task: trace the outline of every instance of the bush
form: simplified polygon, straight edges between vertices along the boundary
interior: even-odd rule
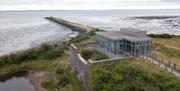
[[[96,28],[91,31],[89,33],[90,36],[94,36],[96,31],[97,32],[103,31],[105,30],[101,30],[97,28]]]
[[[70,82],[68,78],[65,74],[61,74],[59,77],[57,85],[63,87],[69,84]]]
[[[58,49],[54,50],[51,50],[46,52],[42,54],[42,59],[51,59],[56,58],[61,56],[64,52],[62,49]]]
[[[95,36],[95,32],[101,31],[105,31],[103,30],[97,29],[93,29],[93,30],[87,33],[81,34],[76,37],[71,39],[71,40],[68,41],[71,43],[78,43],[82,41],[88,40],[90,37]]]
[[[80,53],[83,58],[87,60],[91,58],[93,54],[93,51],[92,51],[88,49],[82,49]]]
[[[180,91],[180,80],[179,78],[172,75],[167,74],[157,73],[147,70],[145,70],[142,66],[135,64],[131,63],[126,60],[126,61],[115,64],[112,65],[107,67],[107,65],[105,66],[101,66],[93,67],[90,71],[90,87],[92,91]]]
[[[88,40],[90,36],[87,34],[82,34],[76,37],[71,39],[70,42],[71,43],[78,43],[85,40]]]
[[[66,70],[60,67],[62,66],[57,66],[55,70],[56,77],[56,81],[55,81],[57,86],[59,86],[63,87],[70,83],[70,81],[65,71]]]
[[[18,64],[23,62],[32,60],[45,59],[45,60],[50,59],[56,58],[61,56],[64,52],[64,48],[63,46],[53,45],[46,44],[42,44],[41,46],[37,48],[33,48],[22,52],[17,52],[19,53],[7,55],[0,57],[0,67],[5,66],[3,65],[14,64]]]
[[[100,60],[107,59],[108,57],[108,56],[102,53],[96,52],[92,55],[92,59],[97,61]]]
[[[54,88],[54,85],[52,80],[48,80],[50,81],[45,81],[41,83],[41,86],[44,88]]]
[[[40,48],[37,50],[40,52],[45,52],[53,49],[53,46],[48,44],[42,44]]]
[[[62,66],[57,66],[55,70],[55,73],[59,75],[64,73],[64,69],[62,68],[60,67]]]

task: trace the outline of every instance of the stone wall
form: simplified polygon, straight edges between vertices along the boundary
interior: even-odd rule
[[[86,91],[88,91],[88,64],[86,60],[82,57],[81,56],[81,55],[77,53],[77,48],[73,45],[72,44],[70,49],[71,51],[71,67],[73,71],[76,75],[83,83],[84,87],[85,87]]]

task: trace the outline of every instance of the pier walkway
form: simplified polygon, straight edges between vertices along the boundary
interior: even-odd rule
[[[73,31],[76,31],[80,33],[84,33],[89,32],[93,29],[95,28],[85,25],[83,25],[81,24],[68,21],[58,18],[54,17],[50,16],[52,17],[44,17],[47,19],[54,22],[62,25],[66,27],[67,27]]]

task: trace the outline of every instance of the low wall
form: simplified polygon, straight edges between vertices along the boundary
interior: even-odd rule
[[[72,44],[70,49],[71,51],[71,67],[74,72],[78,78],[82,81],[84,86],[86,90],[87,91],[89,90],[88,83],[89,83],[88,80],[88,64],[86,60],[82,57],[81,56],[81,55],[77,53],[77,48],[73,45]]]
[[[99,65],[105,65],[118,62],[125,59],[130,59],[132,57],[123,57],[125,58],[121,58],[109,59],[96,61],[88,60],[89,63],[94,66]]]

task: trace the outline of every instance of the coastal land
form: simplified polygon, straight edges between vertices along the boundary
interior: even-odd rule
[[[95,41],[95,32],[100,31],[105,31],[99,29],[93,28],[91,31],[81,34],[73,38],[68,41],[48,44],[46,43],[38,47],[29,49],[25,51],[19,52],[13,54],[7,55],[0,57],[0,78],[5,79],[9,76],[13,76],[14,73],[25,71],[29,73],[28,77],[36,90],[39,91],[84,91],[82,83],[75,75],[71,70],[70,65],[70,54],[69,47],[71,43],[80,43],[90,41]],[[115,64],[111,64],[102,66],[102,65],[92,68],[90,67],[89,73],[90,77],[90,89],[93,91],[111,91],[109,90],[118,91],[124,91],[135,90],[140,91],[138,90],[153,91],[170,91],[168,90],[176,91],[180,91],[180,78],[162,69],[157,65],[149,63],[149,62],[142,59],[131,59],[127,60],[124,60]],[[164,62],[168,64],[170,60],[172,65],[174,62],[177,66],[177,70],[180,70],[180,49],[179,51],[180,45],[180,36],[175,35],[161,34],[151,34],[149,35],[153,40],[153,52],[157,54],[159,58],[163,58],[169,60]],[[37,78],[39,80],[33,80]]]

